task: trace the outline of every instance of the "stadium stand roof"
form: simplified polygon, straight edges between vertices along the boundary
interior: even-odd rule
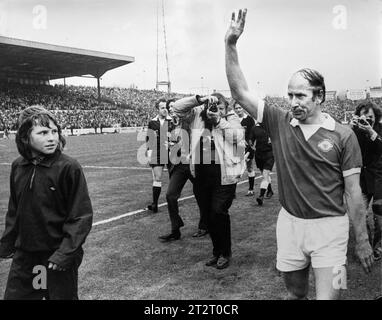
[[[78,76],[91,75],[98,78],[108,71],[115,68],[131,63],[135,61],[134,57],[68,47],[48,44],[11,38],[0,36],[0,78],[17,78],[41,80],[51,80],[69,77]]]

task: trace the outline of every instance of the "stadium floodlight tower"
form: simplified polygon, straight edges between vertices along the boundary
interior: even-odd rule
[[[158,91],[160,86],[167,86],[167,89],[168,93],[171,93],[171,87],[170,76],[169,65],[167,49],[167,41],[165,23],[165,15],[164,4],[164,0],[158,0],[157,7],[157,54],[156,59],[157,57],[156,70],[156,90]],[[163,33],[164,41],[164,45],[166,62],[167,76],[167,80],[161,81],[159,81],[159,1],[161,1],[162,13]]]

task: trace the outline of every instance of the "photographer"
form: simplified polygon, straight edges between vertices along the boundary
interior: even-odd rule
[[[184,98],[176,101],[173,107],[176,115],[183,121],[187,121],[190,125],[191,137],[191,159],[190,166],[191,172],[195,179],[193,187],[195,196],[202,214],[207,216],[207,225],[213,245],[213,257],[205,265],[222,269],[229,266],[231,255],[231,232],[229,210],[235,195],[236,185],[243,171],[244,165],[244,131],[237,116],[232,112],[227,112],[228,103],[224,96],[219,93],[215,93],[210,96],[200,97],[200,96]]]
[[[191,174],[188,157],[189,155],[189,137],[190,133],[188,121],[181,121],[174,113],[173,109],[174,99],[169,99],[166,104],[169,116],[173,119],[171,121],[174,129],[171,134],[170,145],[170,161],[173,165],[169,168],[169,182],[166,197],[171,225],[171,232],[167,234],[159,236],[159,239],[163,242],[168,242],[180,239],[181,235],[180,228],[184,226],[184,222],[179,214],[178,200],[185,185],[189,179],[192,184],[195,180]],[[200,213],[200,218],[197,232],[193,234],[193,237],[200,237],[208,235],[206,217]]]
[[[361,148],[363,163],[360,180],[361,188],[367,202],[367,207],[373,197],[372,208],[374,215],[374,235],[370,241],[373,247],[374,255],[374,260],[380,260],[382,251],[381,244],[382,210],[382,134],[382,124],[380,123],[382,116],[382,110],[374,103],[370,101],[364,101],[357,106],[355,113],[350,123],[356,135]]]

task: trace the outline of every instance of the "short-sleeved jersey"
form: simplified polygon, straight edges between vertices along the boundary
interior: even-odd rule
[[[245,117],[241,118],[240,119],[241,126],[245,129],[245,140],[248,142],[250,138],[250,133],[255,124],[255,122],[253,118],[247,115]]]
[[[328,114],[323,114],[326,118],[325,123],[320,126],[316,132],[306,139],[298,121],[292,117],[291,113],[271,105],[264,106],[264,102],[259,99],[258,116],[258,121],[263,123],[272,140],[273,150],[276,162],[280,203],[289,213],[299,218],[312,219],[330,216],[340,216],[346,213],[344,202],[344,177],[360,172],[362,165],[362,159],[359,144],[353,131],[349,128],[336,122]]]
[[[264,129],[262,124],[258,124],[254,125],[250,133],[249,139],[251,140],[255,147],[255,153],[256,155],[260,155],[266,153],[272,152],[272,147],[271,140],[266,130]]]
[[[149,121],[148,125],[148,129],[146,139],[148,150],[152,150],[152,154],[150,164],[168,164],[169,162],[168,153],[168,149],[164,143],[169,139],[171,131],[173,130],[173,126],[170,118],[167,118],[161,122],[158,116]]]

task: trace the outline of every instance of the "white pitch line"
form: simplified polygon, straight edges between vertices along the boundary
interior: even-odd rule
[[[135,170],[151,170],[151,168],[145,167],[126,167],[108,166],[96,166],[84,165],[81,167],[85,168],[102,169],[118,169]],[[0,165],[4,165],[8,166],[12,164],[10,163],[0,163]]]
[[[145,167],[127,167],[109,166],[96,166],[84,165],[81,167],[85,168],[102,169],[119,169],[136,170],[151,170],[151,168]]]
[[[144,209],[140,209],[130,212],[111,218],[99,221],[92,224],[92,226],[96,226],[109,223],[114,221],[119,220],[123,218],[147,211],[149,210],[146,208]],[[193,198],[195,196],[193,195],[184,197],[178,199],[178,202]],[[244,180],[237,183],[237,185],[240,185],[248,182],[248,180]],[[167,203],[162,203],[157,206],[159,207],[167,206]],[[263,177],[261,176],[259,176],[255,178],[255,180]],[[272,176],[275,173],[271,173]]]

